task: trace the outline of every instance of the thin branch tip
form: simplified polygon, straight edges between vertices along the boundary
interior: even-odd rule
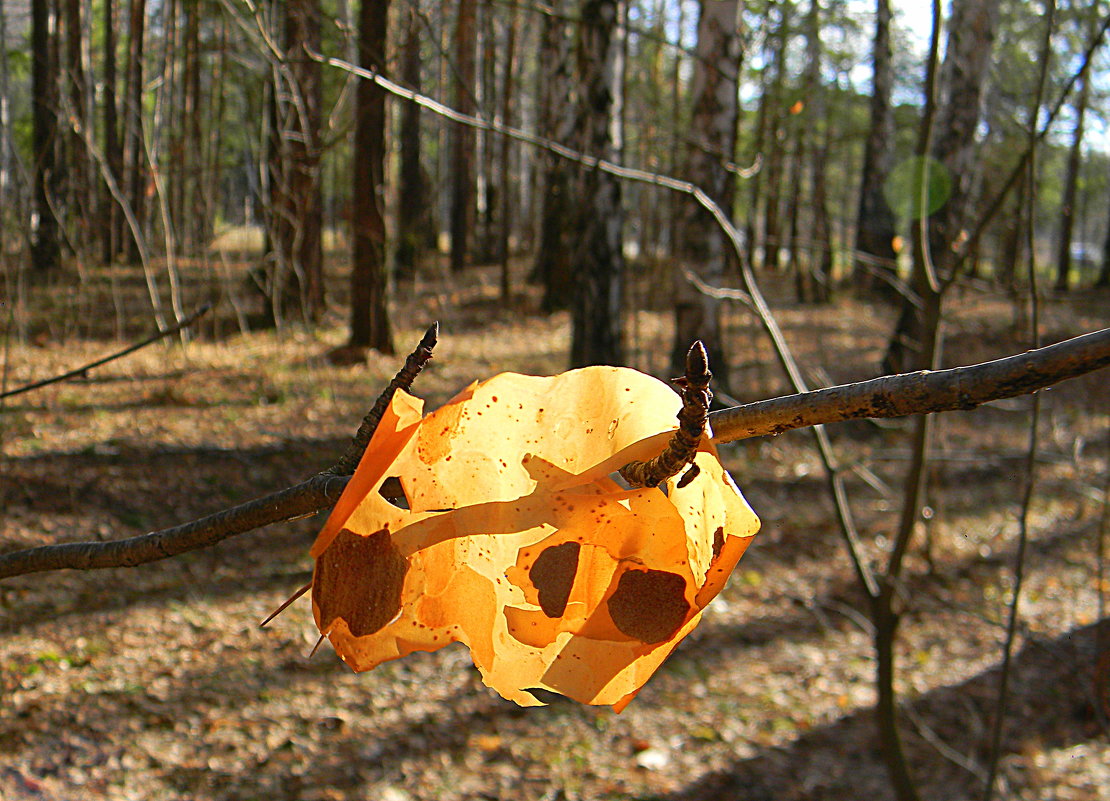
[[[439,321],[434,321],[427,329],[422,338],[418,347],[428,351],[432,351],[438,342],[439,328]]]
[[[686,359],[686,380],[691,381],[697,386],[703,388],[707,387],[712,378],[712,373],[709,368],[709,359],[707,350],[702,340],[698,339],[693,343],[688,351]]]
[[[700,472],[693,460],[704,436],[712,394],[708,387],[712,377],[708,367],[708,357],[704,344],[697,339],[687,352],[685,375],[671,381],[679,390],[682,398],[682,405],[678,413],[679,426],[663,452],[648,461],[634,461],[621,468],[619,473],[631,486],[646,487],[658,486],[662,482],[676,475],[689,465],[689,469],[676,486],[682,488],[689,484]]]

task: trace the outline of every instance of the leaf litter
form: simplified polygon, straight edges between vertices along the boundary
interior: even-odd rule
[[[295,605],[279,625],[260,632],[256,622],[308,577],[306,554],[323,520],[271,527],[203,551],[137,569],[28,576],[0,583],[0,798],[214,799],[455,798],[890,798],[870,720],[873,664],[849,565],[843,559],[818,474],[779,469],[810,460],[805,434],[723,447],[721,457],[765,523],[738,573],[624,713],[563,702],[524,711],[485,688],[461,645],[406,657],[358,675],[325,654],[306,660],[316,632],[308,605]],[[339,454],[369,402],[398,365],[373,356],[367,368],[328,368],[318,356],[343,338],[339,327],[321,337],[260,334],[138,354],[85,382],[48,388],[4,409],[0,485],[0,542],[5,549],[52,541],[119,537],[176,523],[297,481]],[[1014,526],[1025,418],[1019,401],[1009,407],[942,416],[939,421],[936,513],[908,563],[907,589],[912,601],[899,644],[907,746],[926,799],[976,794],[978,778],[930,745],[929,733],[975,763],[988,726]],[[1094,798],[1106,785],[1110,755],[1091,697],[1098,592],[1092,580],[1101,507],[1096,492],[1107,473],[1108,387],[1096,376],[1045,393],[1050,434],[1044,460],[1002,772],[1010,798]],[[505,369],[548,374],[561,370],[567,318],[514,317],[510,312],[475,327],[447,318],[437,360],[415,388],[434,408],[469,380]],[[805,364],[823,365],[837,382],[869,376],[890,319],[854,300],[826,310],[784,310],[780,318]],[[1023,341],[1009,333],[1009,308],[1002,300],[955,305],[947,354],[965,363],[1022,349]],[[862,459],[887,485],[897,487],[904,465],[902,432],[859,423],[833,430],[843,459]],[[72,339],[45,347],[12,346],[12,375],[33,378],[105,352],[105,340]],[[865,532],[888,531],[897,511],[875,487],[848,480]],[[1050,338],[1106,325],[1105,311],[1078,301],[1049,309]],[[658,371],[667,348],[665,316],[642,312],[637,367]],[[772,371],[740,366],[738,375],[756,396],[780,393]],[[730,323],[755,364],[768,356],[743,317]],[[422,324],[428,312],[417,305],[409,313]]]

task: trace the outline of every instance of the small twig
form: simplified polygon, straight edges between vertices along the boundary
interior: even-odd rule
[[[0,399],[11,397],[70,379],[85,376],[88,371],[134,352],[166,337],[174,334],[189,326],[206,313],[212,309],[212,303],[206,303],[183,320],[168,328],[160,330],[146,338],[119,351],[95,361],[69,371],[63,374],[39,381],[11,390],[0,393]]]
[[[354,438],[343,455],[325,474],[335,476],[348,476],[353,474],[372,436],[397,389],[408,391],[421,371],[432,358],[432,351],[437,342],[438,332],[438,322],[434,322],[426,331],[416,349],[408,356],[404,365],[383,391],[374,405],[364,418]]]
[[[1019,608],[1024,579],[1031,502],[1036,484],[1036,469],[1041,403],[1040,396],[1034,396],[1030,422],[1027,457],[1025,461],[1025,484],[1019,518],[1018,542],[1015,557],[1013,594],[1010,601],[992,727],[990,735],[987,768],[983,777],[983,801],[992,801],[1001,752],[1015,639],[1017,635]],[[1056,16],[1056,0],[1045,0],[1045,22],[1040,59],[1041,65],[1037,91],[1029,112],[1029,155],[1026,168],[1031,187],[1025,198],[1028,223],[1025,228],[1030,288],[1030,317],[1033,347],[1040,347],[1040,312],[1034,223],[1038,197],[1035,178],[1037,170],[1036,135],[1037,120],[1046,83]]]
[[[267,617],[259,624],[259,628],[263,628],[293,603],[312,588],[314,582],[310,581],[297,590]]]
[[[697,476],[698,467],[692,463],[705,431],[712,394],[708,387],[713,374],[709,371],[707,354],[703,343],[698,339],[687,352],[685,376],[672,381],[680,388],[683,404],[678,414],[679,426],[662,453],[648,461],[635,461],[620,469],[620,475],[631,485],[637,487],[653,487],[676,475],[688,464],[692,465],[689,472],[679,481],[679,486],[685,486]]]

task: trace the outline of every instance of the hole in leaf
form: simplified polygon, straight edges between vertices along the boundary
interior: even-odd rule
[[[539,554],[529,572],[529,576],[538,593],[538,601],[542,611],[550,618],[558,618],[564,614],[577,570],[581,544],[577,542],[568,542],[556,546],[548,547]]]
[[[395,618],[401,609],[401,597],[405,578],[409,565],[394,544],[387,528],[368,536],[362,536],[344,527],[318,559],[313,583],[314,597],[320,609],[320,629],[325,632],[337,618],[346,621],[351,634],[357,637],[369,635],[383,628]]]
[[[632,485],[624,478],[619,471],[614,471],[607,476],[612,480],[623,490],[627,491],[633,489]]]
[[[556,692],[543,688],[526,688],[524,691],[530,694],[543,704],[549,704],[566,701],[566,697]]]
[[[685,582],[681,576],[666,571],[637,569],[627,571],[620,577],[617,588],[608,601],[608,609],[615,626],[624,634],[646,643],[662,642],[671,638],[684,622],[690,607],[685,598]]]
[[[390,476],[384,480],[378,493],[386,500],[393,505],[404,510],[408,510],[411,508],[410,504],[399,477],[395,476]]]

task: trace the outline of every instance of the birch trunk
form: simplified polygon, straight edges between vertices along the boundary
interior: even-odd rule
[[[896,253],[892,244],[896,235],[895,218],[884,196],[883,188],[893,164],[894,152],[894,119],[891,101],[893,78],[890,30],[892,14],[890,0],[876,0],[875,30],[872,48],[872,91],[870,101],[870,124],[865,144],[858,210],[855,249],[865,256],[874,257],[866,265],[858,258],[855,263],[855,285],[878,295],[892,299],[897,297],[890,283],[896,274]]]
[[[574,198],[577,219],[571,229],[579,238],[573,261],[575,281],[571,310],[572,316],[571,367],[623,363],[622,324],[623,256],[621,184],[617,177],[595,170],[580,171]],[[577,147],[587,154],[620,162],[623,140],[624,26],[627,8],[625,0],[585,0],[582,5],[577,54]]]
[[[696,55],[691,95],[693,103],[685,170],[686,178],[701,188],[730,215],[733,203],[735,182],[725,165],[733,160],[739,118],[738,77],[742,54],[738,0],[701,0]],[[700,338],[710,354],[718,382],[728,392],[726,351],[721,338],[720,301],[698,292],[680,272],[675,277],[675,336],[671,357],[671,368],[677,376],[684,373],[687,352],[694,341]],[[720,285],[725,275],[728,249],[723,233],[715,222],[701,207],[691,202],[686,204],[686,212],[675,244],[679,261],[711,285]]]

